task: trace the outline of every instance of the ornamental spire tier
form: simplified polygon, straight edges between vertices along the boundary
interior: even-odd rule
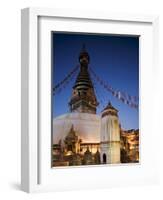
[[[75,83],[73,87],[72,95],[71,99],[69,103],[70,109],[71,112],[75,112],[88,113],[96,114],[96,109],[98,105],[98,104],[94,90],[93,84],[90,77],[88,69],[88,65],[90,61],[90,58],[88,53],[86,50],[84,44],[83,47],[80,53],[79,57],[80,67],[80,71],[78,75]]]

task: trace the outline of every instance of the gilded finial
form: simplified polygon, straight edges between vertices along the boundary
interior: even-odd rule
[[[86,51],[86,47],[85,43],[83,43],[82,50],[82,52],[85,52]]]

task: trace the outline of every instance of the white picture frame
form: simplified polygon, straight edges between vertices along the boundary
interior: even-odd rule
[[[22,72],[21,75],[22,79],[21,83],[22,101],[22,122],[21,131],[22,135],[21,144],[21,184],[22,190],[27,192],[48,191],[55,191],[77,189],[86,189],[105,188],[117,186],[133,185],[156,184],[159,180],[158,166],[159,160],[157,143],[153,143],[153,137],[159,138],[159,131],[157,126],[157,122],[154,116],[155,112],[154,106],[158,94],[155,86],[157,85],[158,53],[158,16],[144,16],[98,12],[73,10],[60,10],[40,8],[26,8],[22,10],[21,33],[22,54],[21,59]],[[49,146],[51,137],[50,126],[50,101],[51,97],[50,93],[50,80],[51,60],[50,56],[51,50],[49,36],[50,32],[55,30],[75,32],[88,32],[136,35],[142,36],[140,43],[141,48],[140,55],[140,109],[140,132],[143,132],[143,136],[141,136],[141,157],[140,164],[136,165],[97,166],[61,169],[52,169],[50,166],[50,152],[51,146]],[[151,87],[154,94],[149,100]],[[46,69],[42,66],[48,66]],[[47,109],[44,108],[46,103]],[[150,110],[151,116],[148,115]]]

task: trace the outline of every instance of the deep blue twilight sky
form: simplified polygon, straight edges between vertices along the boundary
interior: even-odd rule
[[[69,72],[79,63],[78,58],[83,45],[85,45],[90,57],[90,65],[96,73],[104,80],[115,89],[126,92],[131,95],[138,96],[139,94],[139,38],[131,36],[105,35],[92,35],[60,33],[53,33],[52,37],[53,37],[52,55],[53,57],[53,86],[59,82],[64,79]],[[139,128],[138,120],[138,112],[135,108],[131,108],[114,97],[110,93],[103,89],[103,87],[96,82],[95,87],[97,91],[97,100],[104,102],[96,109],[98,114],[108,102],[110,100],[112,104],[115,108],[119,110],[119,115],[120,121],[122,128],[127,129]],[[68,103],[70,99],[72,91],[72,87],[75,81],[76,76],[61,92],[53,97],[53,117],[69,112]]]

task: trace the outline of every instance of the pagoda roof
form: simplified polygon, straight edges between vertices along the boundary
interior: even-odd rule
[[[103,111],[111,109],[112,110],[116,110],[114,111],[118,112],[118,110],[112,106],[111,102],[109,101],[108,105],[105,107]]]

